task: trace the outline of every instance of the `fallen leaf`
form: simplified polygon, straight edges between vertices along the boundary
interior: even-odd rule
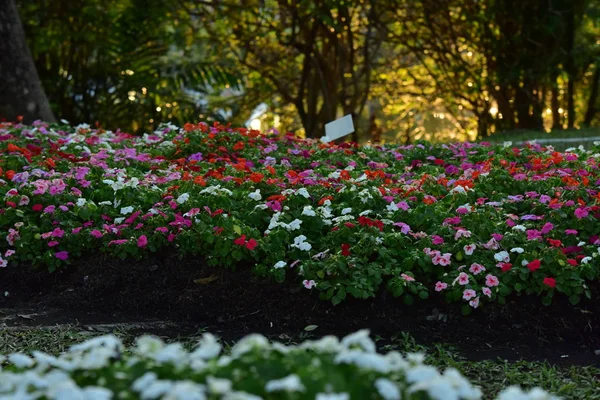
[[[18,314],[17,316],[24,319],[30,320],[34,320],[34,318],[30,315],[22,314]]]
[[[314,330],[318,328],[318,325],[309,325],[305,327],[304,330],[305,331],[309,332]]]
[[[194,283],[199,284],[205,285],[210,283],[218,279],[218,276],[216,275],[211,275],[211,276],[194,280]]]

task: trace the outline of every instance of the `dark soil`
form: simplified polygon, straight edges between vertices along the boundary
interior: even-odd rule
[[[546,360],[555,364],[600,365],[600,284],[594,288],[595,299],[573,306],[564,298],[558,295],[551,307],[542,306],[538,298],[516,297],[503,306],[495,305],[479,310],[467,317],[461,316],[459,307],[444,305],[438,300],[421,301],[407,307],[397,299],[383,292],[377,299],[365,300],[350,299],[337,306],[319,299],[316,293],[303,289],[296,283],[277,283],[254,277],[249,267],[233,270],[211,268],[199,259],[179,260],[170,254],[160,254],[141,261],[120,261],[99,255],[82,261],[68,270],[52,274],[21,268],[0,270],[0,290],[9,292],[9,296],[0,296],[0,309],[4,314],[26,308],[41,311],[47,309],[57,310],[34,322],[49,325],[68,322],[103,323],[159,319],[176,322],[182,332],[204,329],[217,334],[226,340],[235,340],[250,332],[259,332],[271,337],[296,337],[309,325],[319,326],[310,334],[315,336],[329,334],[343,335],[364,328],[383,338],[382,343],[387,343],[400,332],[408,332],[421,344],[444,343],[454,345],[469,359]],[[217,278],[200,284],[193,281],[208,277]]]

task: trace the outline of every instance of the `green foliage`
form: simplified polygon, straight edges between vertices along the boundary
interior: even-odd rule
[[[206,119],[220,119],[224,117],[209,110],[201,100],[214,90],[227,87],[238,88],[239,80],[226,66],[214,62],[211,56],[213,49],[195,41],[195,27],[189,15],[173,1],[153,0],[113,0],[109,1],[89,0],[78,2],[60,0],[40,2],[21,1],[21,12],[30,46],[39,74],[56,115],[73,123],[96,123],[107,129],[147,130],[163,121],[172,121],[182,124],[187,121],[199,119],[202,113]]]

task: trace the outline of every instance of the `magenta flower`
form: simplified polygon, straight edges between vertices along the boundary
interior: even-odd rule
[[[48,246],[50,247],[54,247],[58,245],[60,243],[57,241],[50,241],[49,243],[48,241]]]
[[[147,246],[148,242],[146,235],[142,235],[138,238],[137,245],[137,246],[141,248],[145,248]]]
[[[574,229],[566,229],[565,232],[566,235],[577,235],[578,233],[578,231]]]
[[[588,212],[585,208],[581,207],[578,207],[574,212],[575,216],[579,219],[581,219],[586,217],[590,214]]]
[[[436,235],[433,235],[431,236],[433,244],[438,245],[442,244],[444,243],[444,239],[440,236]]]
[[[60,251],[54,254],[56,258],[63,261],[68,259],[69,257],[69,253],[66,251]]]
[[[91,235],[96,238],[101,238],[103,235],[101,231],[95,229],[90,232],[90,236]]]
[[[541,231],[542,234],[546,234],[551,231],[554,227],[554,225],[552,223],[548,222],[543,227]]]

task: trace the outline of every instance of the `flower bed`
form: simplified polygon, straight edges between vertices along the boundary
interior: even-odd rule
[[[423,354],[410,354],[404,357],[399,352],[390,352],[384,355],[377,353],[367,331],[359,331],[340,340],[333,336],[328,336],[316,341],[307,341],[294,347],[270,342],[262,335],[250,335],[238,342],[227,355],[221,353],[222,347],[212,334],[204,334],[197,348],[190,353],[179,343],[166,344],[156,337],[144,336],[137,339],[135,348],[125,349],[121,341],[112,335],[95,338],[74,346],[67,352],[57,357],[36,351],[31,356],[17,353],[7,356],[8,365],[0,373],[0,397],[26,399],[85,399],[96,400],[116,398],[169,399],[199,400],[204,399],[256,400],[261,399],[310,399],[325,400],[374,399],[395,400],[406,399],[473,400],[482,398],[481,391],[472,385],[455,369],[448,369],[442,373],[435,368],[424,364]],[[498,395],[497,399],[550,400],[557,398],[537,388],[525,393],[519,387],[510,387]]]
[[[559,153],[533,143],[522,149],[484,144],[429,145],[370,147],[328,144],[298,138],[201,123],[180,128],[168,126],[139,138],[125,133],[94,130],[87,127],[0,125],[0,197],[5,201],[0,211],[1,267],[41,266],[53,271],[82,256],[99,251],[124,259],[137,258],[164,248],[176,248],[179,254],[204,257],[210,265],[226,267],[252,263],[257,274],[283,280],[286,276],[336,304],[348,296],[370,298],[383,288],[409,303],[435,294],[453,302],[463,302],[464,312],[515,293],[539,294],[547,305],[557,291],[566,294],[573,304],[592,293],[587,283],[598,281],[599,212],[598,193],[600,148]]]

